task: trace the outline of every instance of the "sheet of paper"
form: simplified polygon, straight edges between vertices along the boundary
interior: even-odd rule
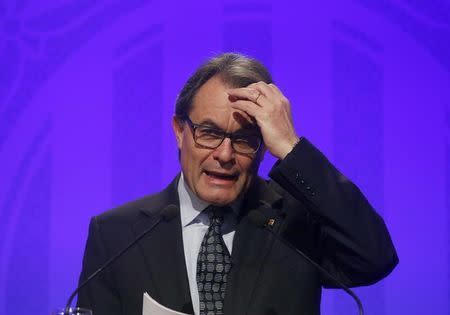
[[[143,296],[143,308],[142,315],[188,315],[188,314],[175,311],[160,304],[156,301],[146,292],[145,292]]]

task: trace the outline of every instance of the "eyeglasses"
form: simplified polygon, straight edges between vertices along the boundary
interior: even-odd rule
[[[186,121],[193,130],[193,137],[196,144],[206,148],[215,149],[220,146],[225,138],[230,138],[232,147],[236,152],[244,154],[252,154],[257,152],[261,146],[262,140],[260,134],[254,131],[246,132],[227,133],[222,130],[206,125],[194,124],[189,117],[186,117]]]

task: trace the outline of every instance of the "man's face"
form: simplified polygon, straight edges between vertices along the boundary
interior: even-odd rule
[[[240,154],[233,149],[229,138],[225,138],[220,146],[215,149],[204,148],[196,144],[193,137],[193,130],[186,122],[182,122],[174,118],[173,126],[180,152],[181,165],[185,180],[190,188],[198,197],[207,202],[219,205],[229,204],[246,191],[252,179],[256,175],[263,152],[262,147],[256,154]],[[231,133],[244,129],[256,128],[251,118],[244,113],[231,108],[229,97],[226,92],[230,87],[224,84],[220,78],[216,76],[207,81],[198,91],[194,99],[189,117],[194,124],[207,125]]]

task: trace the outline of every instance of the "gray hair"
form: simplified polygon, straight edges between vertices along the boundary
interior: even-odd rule
[[[236,53],[224,53],[209,60],[198,68],[192,76],[188,79],[177,98],[175,110],[175,116],[179,119],[185,121],[192,108],[192,102],[197,92],[201,86],[214,76],[219,75],[224,83],[236,88],[244,87],[257,82],[262,81],[268,84],[273,82],[271,76],[267,69],[258,60]]]

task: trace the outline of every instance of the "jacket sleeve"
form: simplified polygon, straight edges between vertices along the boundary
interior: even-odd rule
[[[329,272],[347,286],[354,286],[367,285],[377,282],[389,274],[399,261],[388,231],[382,218],[378,215],[358,188],[335,168],[320,151],[313,146],[305,137],[301,140],[288,155],[274,166],[269,175],[274,181],[295,198],[305,205],[311,217],[320,228],[320,264]],[[323,277],[323,286],[328,287],[337,287],[333,282]]]
[[[105,269],[88,283],[87,285],[80,289],[78,296],[77,306],[92,310],[94,315],[122,315],[122,308],[118,292],[115,289],[114,280],[109,269]],[[101,235],[101,230],[96,217],[91,219],[89,227],[89,232],[84,255],[82,269],[79,281],[80,286],[84,281],[107,261],[110,257],[107,253]]]

